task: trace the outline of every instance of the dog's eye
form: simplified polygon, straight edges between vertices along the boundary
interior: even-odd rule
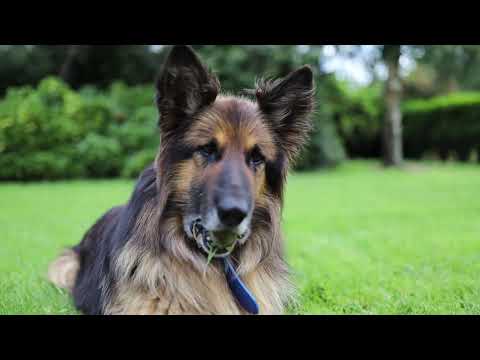
[[[212,142],[198,148],[198,152],[203,156],[210,162],[216,161],[218,160],[220,156],[218,147],[216,143],[217,142],[212,141]]]
[[[249,161],[250,165],[254,167],[258,167],[259,166],[265,162],[265,159],[259,148],[256,145],[255,147],[251,152],[249,156]]]

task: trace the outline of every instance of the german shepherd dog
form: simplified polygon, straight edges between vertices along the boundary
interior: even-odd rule
[[[156,159],[140,176],[130,200],[126,205],[112,208],[91,227],[79,245],[67,250],[49,266],[49,278],[56,286],[66,289],[73,295],[75,305],[82,313],[95,315],[132,314],[281,314],[295,297],[295,288],[292,284],[289,269],[284,257],[282,236],[280,226],[283,194],[287,173],[308,138],[311,128],[309,116],[314,106],[314,84],[312,70],[306,65],[281,79],[257,81],[256,88],[238,96],[220,94],[220,83],[189,46],[173,46],[156,83],[161,143]],[[258,307],[252,311],[242,304],[242,299],[253,302]]]

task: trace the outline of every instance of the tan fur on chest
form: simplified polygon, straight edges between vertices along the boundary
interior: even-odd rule
[[[232,295],[222,271],[212,266],[208,267],[206,273],[199,273],[187,263],[182,263],[165,255],[158,259],[147,256],[142,257],[142,263],[138,265],[133,276],[129,278],[123,278],[115,290],[110,302],[105,309],[106,314],[174,315],[181,314],[191,314],[212,315],[216,314],[233,315],[239,315],[246,314],[236,301]],[[260,266],[258,269],[243,277],[245,283],[255,296],[260,306],[260,314],[279,314],[283,313],[282,297],[280,293],[280,288],[277,284],[278,280],[274,279]],[[116,265],[131,267],[131,249],[123,251]]]

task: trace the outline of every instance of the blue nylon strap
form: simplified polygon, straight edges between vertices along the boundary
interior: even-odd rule
[[[228,256],[223,259],[224,265],[224,269],[228,284],[231,291],[234,296],[243,309],[249,313],[254,315],[258,315],[259,311],[259,306],[254,296],[245,285],[236,272],[234,267],[229,257]]]

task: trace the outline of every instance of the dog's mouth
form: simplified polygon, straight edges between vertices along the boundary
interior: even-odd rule
[[[237,244],[244,241],[248,235],[248,231],[240,235],[233,231],[228,230],[216,231],[208,231],[203,225],[200,219],[198,219],[191,224],[191,232],[198,245],[209,257],[216,258],[223,258],[230,255],[234,250]]]

